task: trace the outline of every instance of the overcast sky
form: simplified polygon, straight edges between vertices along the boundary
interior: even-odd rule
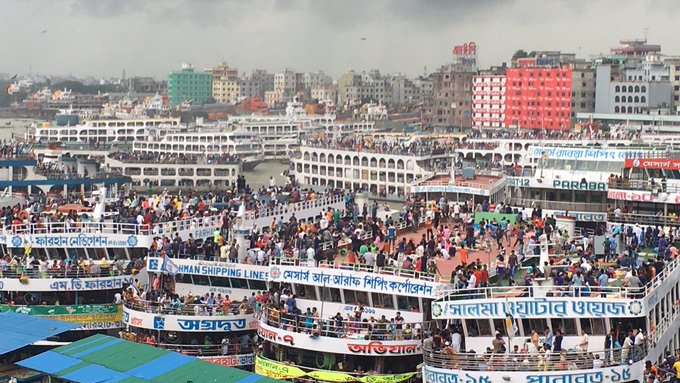
[[[120,76],[124,68],[129,75],[162,77],[185,62],[192,62],[197,68],[209,67],[222,60],[242,71],[263,68],[273,72],[289,67],[302,71],[323,70],[335,78],[347,69],[364,70],[376,68],[384,72],[402,72],[413,77],[450,61],[452,46],[473,40],[477,43],[481,67],[486,67],[508,61],[515,49],[572,51],[583,57],[609,51],[622,38],[643,37],[647,26],[649,42],[661,44],[665,54],[680,54],[678,1],[672,0],[433,0],[427,1],[405,0],[171,0],[153,1],[131,0],[0,0],[0,34],[3,38],[0,59],[0,72],[27,73],[31,65],[34,74],[72,74],[76,76]]]

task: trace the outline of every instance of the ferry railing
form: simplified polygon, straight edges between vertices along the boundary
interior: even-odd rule
[[[207,217],[203,216],[199,216],[185,219],[165,222],[153,223],[151,225],[132,223],[110,222],[111,221],[97,222],[77,222],[71,223],[59,221],[55,222],[25,223],[5,227],[5,233],[14,234],[63,234],[68,233],[77,234],[82,233],[95,234],[159,235],[165,235],[180,231],[219,226],[222,225],[222,215],[212,215]]]
[[[354,377],[356,381],[360,381],[359,378],[369,376],[373,379],[368,381],[385,382],[390,382],[394,379],[390,379],[391,375],[386,375],[387,379],[382,379],[382,375],[376,374],[372,371],[364,373],[348,371],[342,371],[342,375],[348,375]],[[322,372],[329,371],[327,370],[299,365],[295,365],[295,367],[300,369],[305,372],[310,373],[318,371]],[[291,380],[292,382],[301,383],[312,383],[319,382],[321,381],[313,378],[303,378],[305,377]],[[405,383],[414,383],[423,381],[415,376],[407,380],[399,381]],[[262,352],[256,358],[273,363],[283,363],[264,357]],[[409,366],[403,366],[407,368]]]
[[[606,208],[606,204],[598,203],[567,202],[560,201],[540,200],[528,198],[511,197],[508,203],[513,206],[526,206],[524,207],[538,206],[546,208],[549,207],[554,210],[569,211],[589,211],[593,212],[602,211],[604,212]]]
[[[367,319],[360,321],[350,320],[344,316],[341,321],[336,321],[333,316],[330,320],[311,316],[290,314],[273,308],[267,308],[262,311],[260,320],[269,326],[288,331],[337,338],[348,338],[360,340],[396,341],[403,340],[418,340],[423,339],[423,331],[429,329],[432,321],[424,322],[401,322],[401,329],[397,329],[398,325],[393,318],[385,318],[385,322],[372,316],[375,321],[370,323]]]
[[[338,197],[324,198],[320,198],[282,205],[278,205],[273,208],[268,208],[253,210],[246,210],[243,219],[246,220],[252,220],[261,218],[276,217],[284,215],[288,213],[293,213],[309,209],[320,209],[327,208],[329,206],[343,201],[344,196],[336,196]],[[323,210],[319,210],[319,215],[323,213]]]
[[[630,365],[645,359],[648,353],[648,344],[642,344],[623,347],[619,349],[599,349],[595,351],[583,351],[579,349],[563,350],[559,353],[541,353],[533,347],[534,352],[512,353],[488,353],[482,354],[462,352],[457,354],[450,346],[435,351],[431,346],[423,346],[423,352],[424,362],[429,366],[440,368],[468,371],[529,371],[534,372],[551,371],[584,370],[594,369],[593,360],[597,356],[602,362],[602,367],[608,367],[620,365]],[[532,341],[528,339],[522,342],[530,347]]]
[[[674,322],[680,315],[680,307],[671,307],[670,312],[670,317],[664,317],[650,332],[649,337],[651,344],[655,346],[661,339],[663,337]]]
[[[421,272],[411,269],[405,269],[387,265],[383,267],[371,266],[359,263],[352,263],[341,261],[320,261],[315,265],[309,265],[306,258],[298,260],[287,258],[277,257],[270,260],[271,264],[284,265],[299,265],[311,267],[328,268],[358,272],[376,273],[383,275],[390,275],[408,278],[412,278],[430,281],[439,281],[439,275],[426,272]]]
[[[98,267],[97,271],[89,270],[78,267],[65,269],[61,268],[55,270],[51,268],[47,269],[41,269],[37,267],[29,269],[23,264],[13,265],[9,264],[3,268],[0,266],[0,278],[20,278],[24,277],[38,279],[51,279],[64,278],[68,279],[79,278],[101,278],[119,276],[126,276],[133,275],[132,270],[128,270],[126,266],[117,266],[115,262],[111,262],[109,267]]]
[[[444,186],[467,187],[477,189],[481,189],[485,190],[496,183],[503,179],[499,179],[497,180],[491,180],[487,183],[472,182],[464,181],[457,181],[452,185],[447,182],[439,181],[426,181],[414,182],[413,185],[418,186]]]
[[[680,193],[680,184],[674,182],[672,183],[666,182],[665,188],[661,178],[654,178],[654,182],[650,179],[645,180],[629,179],[622,182],[609,182],[609,188],[612,189],[628,190],[643,191],[649,191],[653,194],[666,193]]]
[[[680,216],[666,215],[640,214],[623,213],[619,214],[609,213],[607,216],[607,222],[624,223],[636,225],[667,226],[676,226],[680,225]]]
[[[226,356],[253,353],[253,345],[230,344],[202,345],[181,344],[164,343],[152,344],[157,347],[170,350],[190,356],[203,357]]]
[[[169,301],[166,303],[161,303],[154,301],[136,299],[135,301],[127,300],[123,301],[125,307],[135,311],[150,313],[168,315],[201,316],[229,316],[254,314],[254,311],[248,307],[247,303],[239,302],[233,302],[226,305],[217,303],[213,304],[201,303],[202,304],[184,303],[173,304]]]

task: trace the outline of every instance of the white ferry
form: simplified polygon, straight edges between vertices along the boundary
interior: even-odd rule
[[[466,381],[483,382],[501,382],[514,381],[530,383],[541,382],[642,382],[646,361],[659,362],[680,346],[680,308],[678,302],[680,287],[680,259],[676,258],[665,265],[662,271],[642,287],[626,287],[616,284],[625,277],[617,271],[606,288],[562,286],[553,284],[552,278],[535,278],[533,285],[523,286],[482,288],[453,291],[447,296],[432,303],[432,315],[435,320],[446,322],[440,328],[457,335],[454,344],[445,344],[430,340],[424,347],[423,382],[431,383]],[[541,259],[548,259],[547,239],[541,247]]]

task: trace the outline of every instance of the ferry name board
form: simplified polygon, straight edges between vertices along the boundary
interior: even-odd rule
[[[11,248],[18,248],[26,246],[34,248],[61,248],[70,247],[74,248],[83,247],[110,248],[150,248],[152,237],[144,235],[112,234],[79,233],[54,233],[50,234],[28,234],[6,235],[6,245]]]
[[[654,169],[676,170],[680,170],[680,159],[665,159],[643,158],[637,159],[629,158],[625,160],[624,167],[627,168]]]
[[[624,162],[628,158],[638,155],[641,152],[630,150],[604,149],[560,147],[549,147],[533,146],[529,148],[529,157],[534,158],[540,158],[562,160],[571,160],[600,161],[604,160]]]
[[[163,314],[159,313],[150,313],[133,310],[127,307],[123,308],[122,320],[125,325],[141,328],[163,331],[202,332],[229,332],[249,330],[253,330],[257,328],[257,319],[252,315],[204,316]]]
[[[598,383],[609,382],[614,383],[634,381],[643,381],[644,362],[638,362],[633,365],[626,364],[618,366],[575,371],[459,371],[428,366],[423,366],[423,382],[428,383],[505,383],[509,382],[528,383]]]
[[[264,281],[267,281],[269,277],[269,269],[267,266],[251,265],[227,262],[198,261],[183,259],[177,259],[173,258],[172,262],[176,267],[176,273],[181,274],[201,275],[215,277],[236,278],[240,278]],[[163,272],[163,258],[153,257],[149,257],[147,264],[147,270],[150,272]]]
[[[555,179],[551,181],[538,182],[537,178],[527,177],[508,177],[508,184],[510,187],[529,188],[543,188],[563,190],[590,191],[608,191],[608,184],[605,182],[597,182],[589,181],[583,182],[583,180],[565,180]]]
[[[282,265],[278,266],[272,266],[269,273],[270,281],[292,283],[298,283],[326,287],[379,292],[383,293],[431,298],[443,295],[446,286],[440,283],[412,278],[398,277],[390,275],[377,274],[368,272],[355,272],[347,270],[336,269],[314,268]]]
[[[545,298],[514,298],[510,301],[503,299],[487,299],[483,301],[477,301],[469,299],[465,300],[432,302],[432,316],[436,319],[448,319],[506,318],[508,314],[516,318],[607,318],[611,317],[626,318],[640,317],[644,311],[643,301],[620,298],[588,297],[558,299],[554,297],[549,300]],[[470,290],[465,292],[470,295]]]

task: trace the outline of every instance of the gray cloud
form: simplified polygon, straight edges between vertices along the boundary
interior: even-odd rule
[[[410,75],[422,73],[424,65],[430,70],[451,60],[451,46],[466,41],[477,41],[482,66],[496,65],[508,60],[515,50],[521,48],[529,50],[549,49],[575,52],[583,56],[606,52],[622,38],[640,37],[649,26],[649,41],[661,44],[665,53],[680,53],[680,41],[673,38],[679,13],[674,0],[603,0],[581,1],[559,0],[546,1],[532,0],[354,0],[332,1],[310,0],[173,0],[153,1],[131,0],[4,0],[3,15],[7,15],[0,24],[0,33],[13,38],[4,40],[0,72],[26,73],[30,65],[38,73],[116,76],[125,68],[128,74],[163,76],[186,60],[200,67],[209,66],[222,59],[246,72],[259,67],[275,71],[289,66],[301,71],[322,69],[335,76],[350,68],[361,70],[378,68],[386,72],[404,72]],[[50,28],[48,34],[40,34],[41,30]]]

